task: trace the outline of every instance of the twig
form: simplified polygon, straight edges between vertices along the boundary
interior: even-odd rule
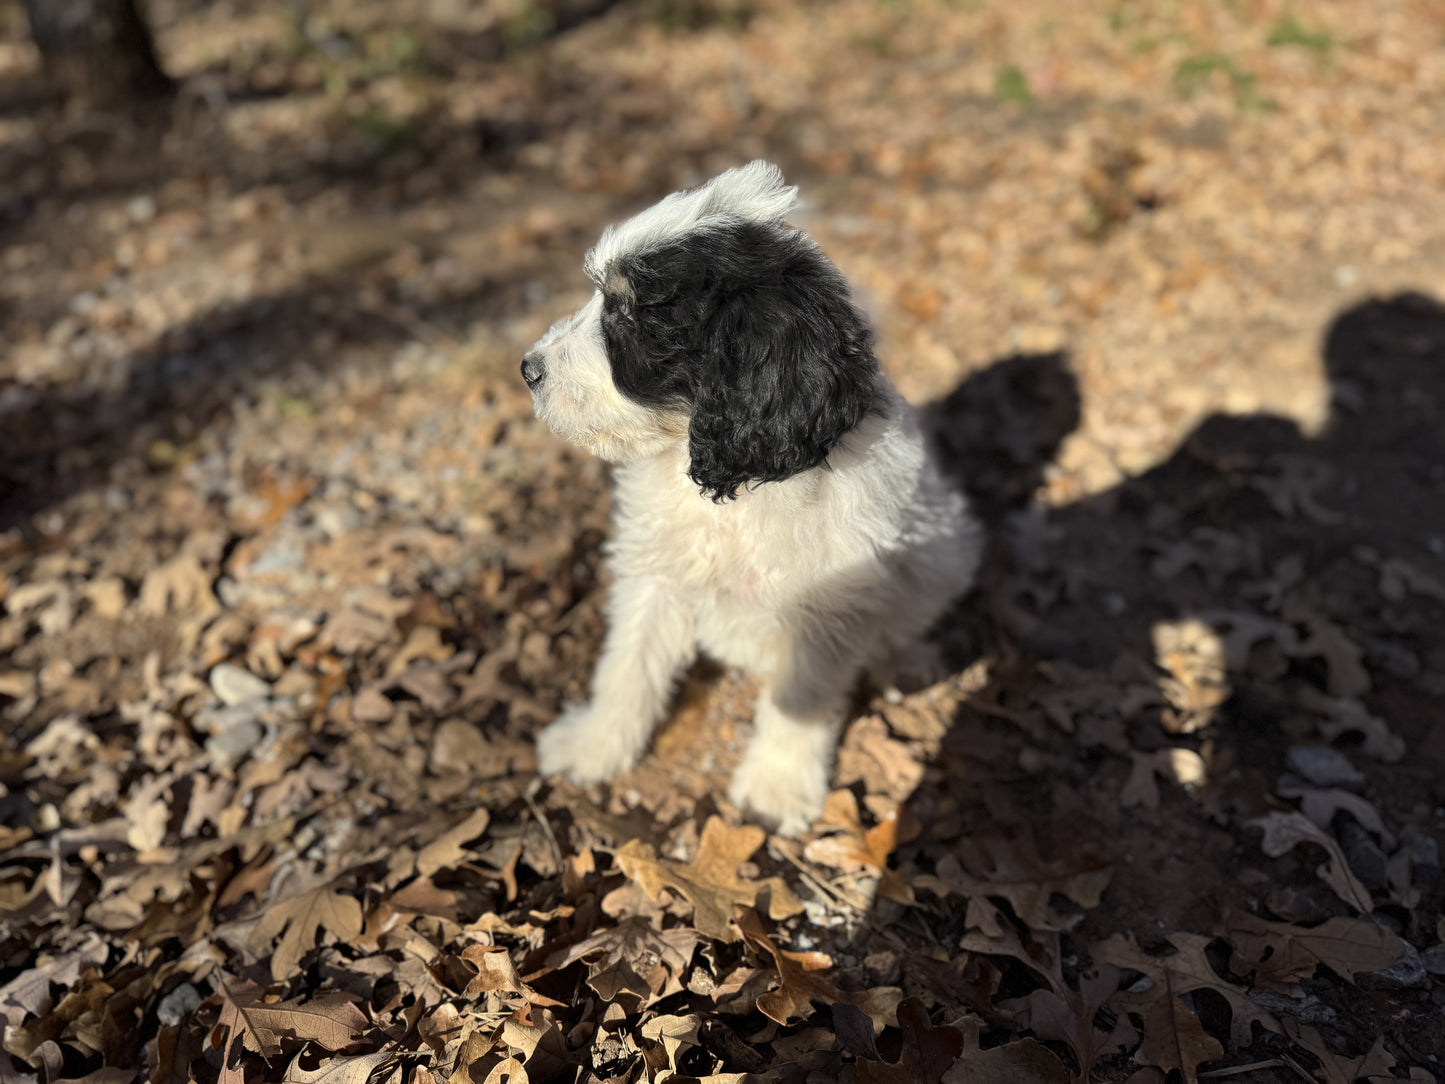
[[[838,902],[858,912],[867,912],[870,908],[869,902],[858,895],[835,887],[819,878],[808,869],[800,859],[796,857],[783,847],[777,847],[776,850],[791,862],[799,871],[807,882],[815,888],[832,897]]]
[[[1269,1068],[1288,1067],[1285,1061],[1276,1058],[1252,1063],[1202,1072],[1195,1074],[1202,1079],[1224,1078],[1259,1069]]]
[[[550,844],[559,874],[565,870],[565,858],[559,843],[549,822],[535,801],[534,795],[541,784],[540,777],[531,783],[524,791],[522,795],[532,814],[543,830]]]
[[[1310,1073],[1305,1070],[1300,1064],[1287,1054],[1283,1054],[1281,1059],[1302,1079],[1309,1082],[1309,1084],[1317,1084],[1316,1078]]]
[[[1308,1073],[1293,1059],[1286,1055],[1279,1058],[1196,1073],[1199,1079],[1213,1079],[1229,1077],[1264,1068],[1290,1068],[1311,1084],[1317,1084],[1316,1079]]]

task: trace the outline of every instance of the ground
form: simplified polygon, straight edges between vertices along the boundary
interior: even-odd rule
[[[0,5],[0,971],[1,1080],[396,1082],[780,1080],[886,1082],[1439,1079],[1445,1054],[1445,726],[1445,11],[1428,0],[1164,3],[697,0],[427,4],[157,1],[149,8],[177,100],[142,111],[71,110],[47,96],[16,5]],[[601,227],[665,193],[757,156],[776,160],[807,197],[806,225],[848,276],[878,329],[880,356],[990,528],[986,572],[937,632],[954,676],[898,700],[861,688],[824,819],[801,841],[769,837],[727,806],[725,780],[750,729],[747,676],[700,666],[640,768],[590,793],[536,777],[532,736],[584,688],[601,637],[608,470],[537,425],[517,365],[537,333],[588,296],[580,258]]]

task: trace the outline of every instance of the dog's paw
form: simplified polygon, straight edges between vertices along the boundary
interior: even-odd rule
[[[773,827],[779,835],[794,837],[805,834],[822,811],[828,788],[828,773],[825,766],[814,763],[800,763],[795,759],[773,755],[757,755],[758,750],[750,750],[734,773],[729,793],[732,803]]]
[[[641,752],[624,740],[623,728],[611,725],[591,704],[567,708],[557,720],[543,729],[537,736],[537,755],[539,771],[544,775],[562,775],[581,786],[607,781],[633,767],[639,758]]]

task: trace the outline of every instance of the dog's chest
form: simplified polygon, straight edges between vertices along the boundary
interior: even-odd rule
[[[650,570],[702,601],[711,600],[720,605],[764,602],[794,577],[788,571],[802,556],[789,523],[747,495],[735,502],[715,503],[699,496],[695,487],[646,485],[643,472],[618,472],[618,534],[613,556],[621,572],[627,569]]]
[[[758,534],[755,526],[750,529],[746,515],[729,515],[745,511],[734,506],[716,506],[699,500],[700,508],[694,505],[675,524],[675,538],[667,540],[667,544],[676,546],[676,576],[679,581],[719,601],[759,601],[767,581],[777,574],[777,555]]]

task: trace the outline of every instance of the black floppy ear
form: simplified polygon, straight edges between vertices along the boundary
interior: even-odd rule
[[[867,324],[851,303],[845,280],[820,252],[807,243],[793,251],[781,274],[766,275],[718,295],[700,335],[689,437],[690,477],[715,501],[735,498],[741,485],[785,479],[824,463],[841,438],[860,423],[874,400],[877,365]]]

